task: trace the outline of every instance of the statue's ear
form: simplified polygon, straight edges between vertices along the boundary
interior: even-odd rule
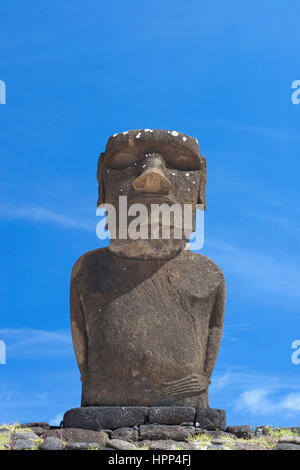
[[[207,166],[205,157],[201,156],[201,168],[200,181],[200,185],[198,197],[198,204],[203,204],[205,210],[206,208],[206,191],[207,173],[206,168]]]
[[[97,173],[98,189],[98,196],[97,207],[98,207],[105,202],[104,186],[103,181],[103,161],[104,153],[100,153],[98,161]]]

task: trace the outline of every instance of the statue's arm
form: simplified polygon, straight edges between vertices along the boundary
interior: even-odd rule
[[[226,293],[225,283],[224,279],[223,279],[217,290],[214,305],[211,314],[210,319],[208,340],[207,344],[205,365],[204,372],[208,377],[210,377],[216,362],[221,342],[223,327],[225,311]]]
[[[70,307],[71,325],[72,339],[76,358],[79,369],[81,374],[81,379],[83,383],[86,376],[88,367],[88,349],[86,327],[86,322],[84,313],[84,309],[79,289],[75,282],[71,278],[70,295]]]

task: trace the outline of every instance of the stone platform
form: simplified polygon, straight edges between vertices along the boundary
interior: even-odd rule
[[[71,409],[66,412],[63,419],[63,428],[76,428],[87,429],[97,431],[104,429],[114,430],[119,428],[141,426],[154,424],[165,425],[176,425],[189,426],[209,431],[219,430],[223,432],[226,428],[226,414],[224,410],[209,408],[200,408],[189,406],[170,406],[154,407],[132,406],[100,406],[92,407],[80,407]]]

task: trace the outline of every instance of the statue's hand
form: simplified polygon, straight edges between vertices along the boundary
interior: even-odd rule
[[[207,390],[210,383],[210,379],[208,376],[204,375],[193,374],[185,378],[175,381],[165,383],[162,391],[164,395],[169,397],[172,396],[178,396],[183,395],[185,396],[194,395],[206,390]]]

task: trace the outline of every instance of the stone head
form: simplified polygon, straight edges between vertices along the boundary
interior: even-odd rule
[[[149,207],[153,204],[181,205],[188,204],[193,206],[193,219],[195,215],[196,204],[201,204],[205,209],[206,159],[201,155],[197,139],[175,131],[142,129],[128,131],[116,134],[109,138],[104,152],[99,155],[97,177],[99,186],[98,199],[98,207],[109,203],[115,207],[118,213],[120,196],[127,196],[128,206],[139,203]],[[134,241],[130,240],[116,240],[110,244],[110,249],[118,255],[146,259],[153,258],[171,258],[184,248],[187,240],[163,240]]]

